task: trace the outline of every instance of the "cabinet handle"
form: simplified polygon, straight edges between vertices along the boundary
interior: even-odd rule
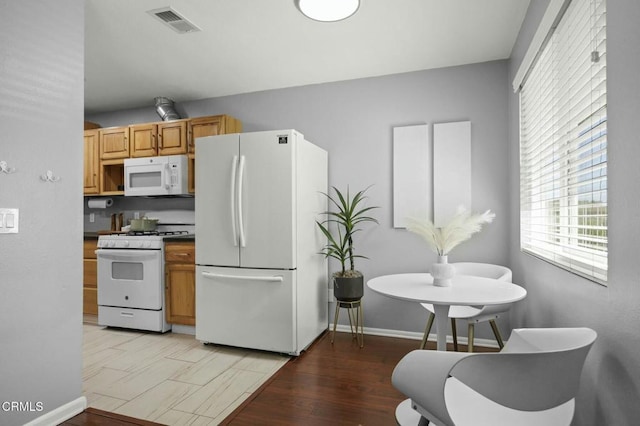
[[[155,149],[157,148],[156,135],[152,135],[152,149],[156,150]]]
[[[127,150],[129,150],[128,139],[127,137],[124,137],[125,146],[125,150],[129,151]]]
[[[93,186],[96,186],[96,178],[97,176],[94,172],[93,177]]]
[[[162,134],[159,134],[158,136],[159,144],[159,148],[162,149],[163,149],[163,143]]]

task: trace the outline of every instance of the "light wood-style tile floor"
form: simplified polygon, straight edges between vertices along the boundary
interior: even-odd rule
[[[84,326],[83,359],[83,394],[88,398],[88,406],[133,417],[170,425],[217,425],[289,360],[287,356],[264,352],[202,344],[190,335],[169,333],[161,334],[106,328],[85,322]]]

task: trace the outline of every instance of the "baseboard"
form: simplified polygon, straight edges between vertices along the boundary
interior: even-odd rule
[[[172,324],[172,333],[184,334],[191,335],[195,336],[195,326]]]
[[[411,332],[400,330],[382,329],[376,328],[364,327],[364,334],[369,335],[417,340],[421,341],[423,337],[423,333],[415,332]],[[474,338],[474,346],[482,346],[492,348],[500,348],[495,340],[479,338]],[[336,331],[345,332],[351,332],[350,327],[342,324],[337,324]],[[458,343],[465,345],[469,342],[466,336],[458,336]],[[431,333],[429,336],[429,340],[434,342],[437,340],[435,334]],[[453,343],[453,337],[447,334],[447,343]],[[333,324],[329,324],[329,331],[333,330]]]
[[[82,396],[47,413],[25,424],[24,426],[45,426],[58,425],[67,420],[84,411],[87,406],[87,402],[86,397]]]

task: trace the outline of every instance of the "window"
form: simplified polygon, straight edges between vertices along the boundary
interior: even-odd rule
[[[607,252],[607,115],[606,92],[606,0],[551,0],[550,9],[557,6],[556,19],[549,19],[551,29],[543,29],[545,36],[533,55],[527,54],[532,59],[526,70],[518,72],[522,79],[513,83],[520,91],[520,206],[521,250],[602,284],[606,284],[608,263]]]

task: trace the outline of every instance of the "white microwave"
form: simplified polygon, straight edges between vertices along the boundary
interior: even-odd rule
[[[186,155],[173,155],[169,156],[148,157],[125,159],[124,164],[125,196],[152,196],[175,195],[188,195],[188,171],[187,173],[188,161]]]

